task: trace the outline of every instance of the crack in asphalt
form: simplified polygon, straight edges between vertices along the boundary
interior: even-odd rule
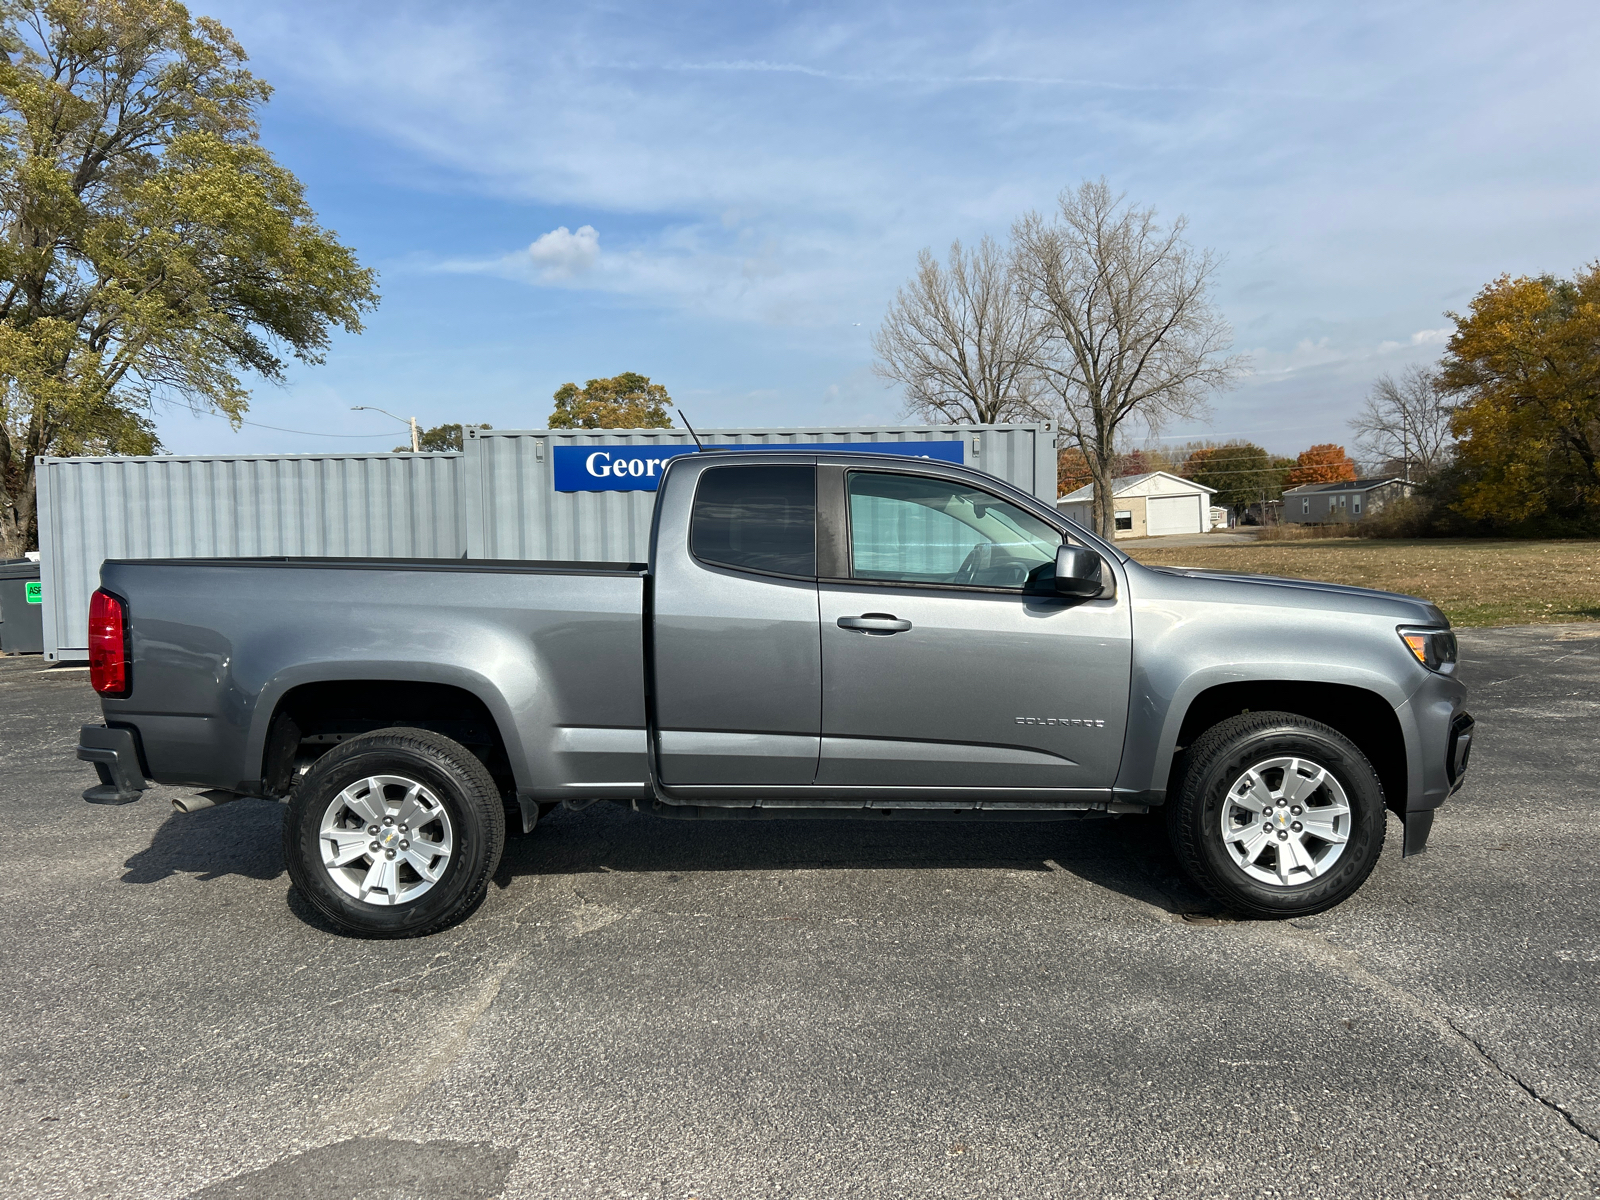
[[[401,1079],[369,1078],[358,1086],[358,1092],[368,1093],[365,1103],[323,1105],[323,1113],[337,1114],[334,1122],[324,1124],[348,1136],[352,1130],[368,1130],[371,1134],[388,1135],[420,1096],[450,1069],[465,1047],[476,1026],[493,1005],[511,971],[538,947],[539,939],[531,939],[495,967],[479,987],[472,1002],[442,1017],[450,1032],[448,1038],[420,1062],[409,1058]],[[467,957],[477,942],[484,952],[492,952],[503,938],[527,929],[522,917],[543,897],[532,896],[512,913],[482,924],[464,944],[434,953],[419,969],[345,993],[329,1003],[328,1008],[401,984],[419,985],[444,966],[445,961]],[[179,1061],[180,1066],[193,1059],[256,1036],[265,1031],[301,1018],[297,1013],[210,1045]],[[377,1114],[390,1114],[387,1120],[377,1120]]]
[[[1331,943],[1325,936],[1283,924],[1258,922],[1243,927],[1274,942],[1294,948],[1331,967],[1352,981],[1371,988],[1430,1023],[1446,1041],[1455,1043],[1484,1069],[1515,1087],[1520,1093],[1560,1120],[1563,1126],[1579,1135],[1591,1147],[1600,1149],[1600,1138],[1576,1120],[1561,1105],[1546,1099],[1516,1075],[1503,1067],[1474,1039],[1462,1031],[1449,1016],[1437,1010],[1417,995],[1375,973],[1362,962],[1357,954]],[[1588,1172],[1568,1161],[1568,1168],[1588,1179]]]
[[[1518,1087],[1528,1096],[1556,1114],[1574,1131],[1600,1148],[1600,1136],[1581,1122],[1563,1105],[1542,1095],[1517,1074],[1503,1066],[1492,1056],[1479,1040],[1464,1031],[1447,1016],[1441,1014],[1441,1018],[1460,1038],[1469,1043],[1483,1063]]]
[[[404,983],[420,983],[432,973],[440,959],[451,957],[453,952],[448,950],[436,953],[418,970],[343,993],[323,1006],[329,1008]],[[273,1021],[264,1023],[219,1041],[211,1042],[176,1061],[176,1065],[181,1067],[198,1058],[213,1054],[217,1051],[257,1038],[262,1033],[302,1019],[303,1013],[292,1013]]]
[[[469,956],[475,937],[485,951],[493,950],[501,935],[524,928],[523,916],[540,898],[534,895],[513,912],[495,919],[484,920],[471,930],[471,935],[463,944],[435,952],[417,969],[358,988],[343,992],[323,1007],[330,1008],[392,988],[399,984],[420,985],[452,959],[460,960]],[[259,1025],[216,1042],[211,1042],[178,1060],[176,1065],[181,1066],[222,1049],[256,1038],[263,1033],[301,1019],[304,1014],[294,1013]],[[496,969],[492,984],[496,994],[507,973],[533,949],[531,945],[524,947]],[[469,1029],[487,1005],[470,1009]],[[309,968],[302,964],[295,973]]]
[[[419,1064],[407,1058],[400,1074],[401,1084],[385,1086],[382,1079],[368,1081],[361,1090],[372,1088],[373,1094],[361,1110],[353,1112],[348,1107],[335,1106],[337,1128],[343,1131],[363,1127],[387,1134],[391,1133],[398,1121],[425,1092],[454,1065],[480,1020],[497,999],[507,976],[528,954],[530,946],[503,962],[479,989],[475,1000],[446,1020],[452,1028],[450,1035]],[[388,1120],[373,1121],[376,1113],[388,1114]]]

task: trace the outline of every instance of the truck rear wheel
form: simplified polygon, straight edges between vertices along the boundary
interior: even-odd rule
[[[1265,712],[1236,716],[1203,733],[1183,754],[1176,794],[1168,803],[1168,832],[1179,861],[1199,886],[1241,915],[1270,918],[1306,915],[1335,906],[1357,890],[1378,862],[1385,835],[1385,808],[1381,782],[1361,750],[1334,729],[1293,713]]]
[[[293,792],[285,825],[285,858],[292,881],[319,912],[345,931],[376,938],[421,936],[449,926],[480,903],[504,846],[505,820],[500,793],[487,769],[469,750],[445,736],[421,729],[395,727],[351,738],[317,760]]]

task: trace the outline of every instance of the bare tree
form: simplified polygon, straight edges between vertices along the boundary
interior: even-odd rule
[[[1194,251],[1183,238],[1187,220],[1181,216],[1168,227],[1157,225],[1154,210],[1130,207],[1101,179],[1062,192],[1054,220],[1030,212],[1013,227],[1015,271],[1041,330],[1036,361],[1062,428],[1078,441],[1094,483],[1094,525],[1104,538],[1114,536],[1112,489],[1119,433],[1130,420],[1155,432],[1166,420],[1203,412],[1208,393],[1229,383],[1247,364],[1243,357],[1224,358],[1232,332],[1210,304],[1208,290],[1218,262],[1210,251]]]
[[[986,424],[1033,416],[1037,382],[1031,366],[1036,339],[1025,303],[1015,287],[1004,253],[987,234],[969,255],[958,240],[951,244],[948,268],[942,267],[927,248],[920,252],[916,276],[899,291],[872,343],[881,360],[873,365],[876,375],[903,385],[908,413],[940,422]]]
[[[1350,423],[1362,452],[1379,470],[1401,473],[1408,482],[1425,480],[1446,463],[1454,441],[1450,429],[1451,406],[1437,376],[1427,368],[1414,365],[1403,370],[1398,380],[1386,373],[1376,380],[1361,412]]]

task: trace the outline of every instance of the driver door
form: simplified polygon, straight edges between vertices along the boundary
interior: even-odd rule
[[[1065,791],[1110,788],[1119,767],[1127,712],[1131,659],[1131,623],[1126,597],[1086,600],[1061,597],[1047,586],[1062,533],[1031,513],[959,479],[862,469],[845,473],[849,577],[819,580],[822,664],[822,734],[818,788],[922,791],[929,795],[976,791],[1017,800],[1061,798]]]

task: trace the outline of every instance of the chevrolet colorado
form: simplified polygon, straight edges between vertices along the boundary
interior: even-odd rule
[[[287,801],[283,848],[294,885],[337,926],[372,937],[418,936],[460,919],[479,902],[500,857],[508,821],[527,832],[561,801],[613,800],[666,818],[1071,819],[1162,810],[1179,860],[1198,883],[1236,912],[1264,917],[1311,914],[1348,898],[1370,874],[1384,844],[1387,805],[1403,822],[1403,854],[1423,850],[1438,806],[1462,785],[1473,738],[1448,620],[1423,599],[1329,584],[1142,566],[1027,494],[958,464],[866,455],[712,450],[675,457],[663,468],[646,563],[316,559],[107,561],[91,609],[91,675],[106,721],[82,728],[78,753],[100,776],[84,797],[100,804],[135,801],[150,781],[207,791],[175,802],[183,810],[246,795]]]

